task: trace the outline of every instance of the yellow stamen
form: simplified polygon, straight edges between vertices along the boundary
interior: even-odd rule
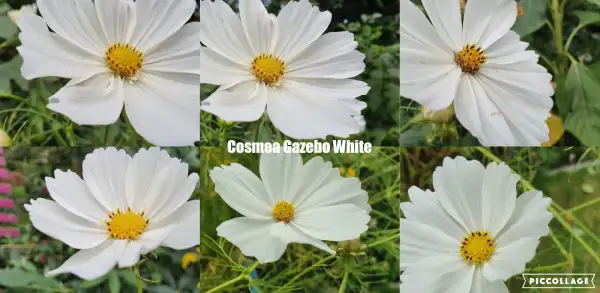
[[[271,54],[261,54],[253,59],[252,64],[252,70],[255,76],[260,80],[267,84],[273,85],[278,83],[284,75],[286,67],[284,61],[275,56]]]
[[[105,61],[109,68],[116,74],[125,78],[130,78],[135,76],[139,72],[143,65],[144,60],[143,57],[143,53],[130,44],[116,43],[108,47],[105,52]]]
[[[463,72],[473,74],[479,71],[480,67],[487,61],[487,57],[483,53],[484,51],[481,46],[477,47],[472,44],[467,44],[462,50],[455,55],[455,60],[456,64],[460,66]]]
[[[491,236],[488,232],[477,231],[471,233],[461,241],[460,252],[461,256],[467,261],[475,265],[482,264],[486,262],[490,259],[492,255],[495,251],[495,244]]]
[[[149,219],[144,219],[143,212],[139,214],[133,212],[129,209],[125,212],[120,211],[120,208],[115,211],[108,214],[110,220],[105,221],[109,235],[112,239],[135,239],[142,234],[149,223]]]
[[[279,222],[286,222],[286,223],[291,221],[294,215],[295,209],[293,204],[287,202],[282,200],[277,203],[273,209],[273,218]]]

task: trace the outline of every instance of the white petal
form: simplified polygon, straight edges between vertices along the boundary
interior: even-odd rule
[[[180,208],[161,220],[149,219],[149,224],[144,232],[138,239],[141,245],[141,253],[145,254],[161,246],[165,246],[177,249],[185,249],[199,244],[199,229],[197,229],[199,224],[199,218],[200,200],[192,200],[183,204]],[[178,233],[183,235],[177,235]]]
[[[409,62],[402,62],[400,69],[400,95],[415,101],[424,106],[434,111],[442,110],[448,107],[455,98],[456,92],[463,74],[459,67],[450,61],[445,61],[442,63],[429,64],[415,63]]]
[[[127,243],[122,255],[118,260],[118,268],[124,268],[131,267],[135,265],[139,262],[140,258],[140,254],[141,246],[139,242],[129,240]]]
[[[522,238],[506,246],[498,248],[494,253],[489,261],[484,264],[483,269],[483,273],[486,279],[490,281],[502,280],[506,280],[512,276],[524,272],[526,263],[530,261],[534,258],[539,241],[537,238]]]
[[[289,79],[278,88],[269,88],[267,104],[267,111],[270,118],[273,123],[280,131],[289,136],[296,139],[306,139],[323,138],[329,135],[345,138],[351,135],[360,132],[360,127],[353,116],[360,114],[360,110],[367,106],[363,102],[349,103],[342,100],[323,96],[314,87]]]
[[[524,52],[528,48],[529,44],[520,40],[520,36],[514,31],[508,31],[505,35],[489,46],[485,51],[485,56],[488,57],[488,61],[490,60],[494,60],[496,57],[509,56],[516,53]],[[537,64],[537,61],[533,62]]]
[[[320,37],[306,49],[292,59],[289,59],[286,65],[287,71],[293,74],[293,71],[302,68],[312,66],[320,62],[325,62],[333,58],[350,53],[356,48],[358,44],[354,39],[353,33],[347,32],[331,32],[333,33],[328,33]]]
[[[148,51],[174,34],[190,19],[196,8],[196,4],[194,0],[172,0],[168,1],[162,0],[146,0],[144,1],[135,1],[136,20],[135,27],[131,36],[131,42],[139,49],[143,51]]]
[[[199,22],[193,22],[185,25],[176,33],[160,44],[144,54],[144,71],[151,71],[176,72],[200,74],[200,48],[199,35],[198,31],[200,26]]]
[[[431,22],[432,23],[441,39],[447,44],[456,52],[460,51],[463,45],[462,38],[462,27],[460,5],[459,1],[422,0],[422,2],[424,7]]]
[[[221,87],[204,101],[202,101],[201,109],[217,116],[226,121],[236,121],[245,122],[256,121],[265,113],[267,100],[268,91],[264,83],[251,80],[241,82],[230,87]]]
[[[84,81],[74,85],[67,85],[50,97],[49,109],[62,114],[68,117],[75,122],[81,125],[105,125],[112,124],[118,119],[123,107],[124,99],[122,80],[116,78],[110,73],[103,73],[94,76]]]
[[[265,188],[269,195],[271,200],[269,203],[275,203],[281,200],[291,201],[299,184],[296,178],[300,178],[303,164],[301,156],[297,154],[278,153],[276,154],[266,153],[261,155],[259,169],[261,178]]]
[[[434,255],[421,259],[420,262],[404,271],[401,277],[401,292],[421,292],[444,293],[450,292],[455,293],[468,293],[474,272],[474,267],[461,259],[458,251],[454,254],[442,254]],[[448,288],[455,289],[449,292]]]
[[[238,176],[235,168],[233,169],[227,166],[213,168],[210,172],[210,176],[215,184],[215,190],[231,208],[247,217],[255,219],[264,220],[272,219],[272,206],[263,200],[264,195],[255,194],[257,191],[251,182],[246,182],[245,178]]]
[[[433,175],[433,182],[436,196],[443,207],[454,220],[468,231],[476,231],[482,229],[482,218],[481,197],[484,168],[482,164],[475,160],[468,161],[463,157],[458,156],[454,159],[446,157],[443,162],[443,166],[436,168]]]
[[[190,146],[200,139],[199,94],[197,86],[189,85],[187,78],[177,74],[153,73],[146,72],[140,75],[138,80],[134,84],[124,83],[125,107],[128,117],[136,131],[149,142],[161,146]]]
[[[339,169],[332,167],[332,163],[328,161],[324,161],[322,157],[318,156],[311,159],[302,166],[301,170],[297,175],[298,177],[293,179],[295,190],[287,191],[293,194],[289,197],[290,201],[295,203],[297,207],[316,191],[324,187],[333,181],[341,179]],[[265,174],[271,171],[267,168],[265,168]],[[271,176],[276,176],[277,172],[273,172]],[[268,176],[266,174],[261,176]],[[296,161],[294,164],[298,164]]]
[[[126,43],[131,37],[136,18],[136,10],[134,6],[134,2],[131,0],[104,0],[102,1],[95,1],[95,4],[98,17],[107,40],[111,44],[118,42]],[[140,1],[144,3],[149,1]]]
[[[76,46],[57,34],[49,32],[44,19],[34,14],[25,14],[20,17],[19,25],[21,32],[19,35],[22,45],[17,48],[24,61],[21,71],[24,78],[29,79],[48,76],[55,76],[67,78],[73,78],[95,72],[99,73],[106,69],[103,57],[96,56]]]
[[[161,245],[175,249],[180,250],[186,249],[200,244],[200,202],[197,200],[193,200],[188,204],[188,209],[184,211],[183,207],[176,212],[184,214],[184,218],[179,221],[173,229],[170,235],[165,239]]]
[[[341,204],[341,205],[321,207],[299,212],[295,214],[292,223],[302,231],[312,237],[323,240],[338,241],[344,241],[359,238],[361,234],[367,230],[367,224],[371,218],[363,209],[351,204]]]
[[[417,221],[440,231],[437,233],[444,233],[456,240],[461,241],[470,232],[459,225],[455,221],[442,206],[436,197],[435,193],[428,190],[424,191],[415,186],[409,188],[408,193],[411,201],[401,203],[400,207],[407,220]]]
[[[46,186],[51,197],[61,206],[70,212],[81,217],[93,222],[101,222],[108,218],[107,214],[110,210],[105,209],[94,197],[82,179],[75,173],[70,171],[64,172],[60,170],[55,170],[54,175],[55,178],[49,177],[45,177]]]
[[[326,59],[315,59],[314,56],[308,55],[299,56],[295,63],[290,64],[290,68],[286,70],[285,75],[286,76],[298,78],[333,78],[337,79],[354,77],[362,73],[365,68],[365,62],[364,64],[365,55],[357,50],[352,50],[352,51]],[[313,50],[307,51],[308,53],[315,54],[321,54],[321,48]],[[321,46],[318,40],[317,42],[317,46]]]
[[[131,157],[123,150],[118,150],[113,147],[105,149],[96,149],[93,153],[86,155],[83,164],[83,177],[86,185],[94,197],[106,210],[113,211],[118,208],[122,211],[127,211],[128,205],[126,195],[126,186],[125,181],[128,167]]]
[[[523,83],[522,87],[535,87],[535,81],[529,76],[514,72],[511,78],[508,74],[500,74],[499,70],[481,69],[482,74],[475,77],[466,74],[459,87],[455,103],[456,115],[462,125],[466,128],[485,145],[490,146],[538,146],[548,138],[548,129],[545,121],[552,106],[552,102],[549,96],[536,95],[537,100],[525,97],[528,92],[506,86],[506,81],[521,79],[518,83],[529,82],[527,86]],[[546,83],[550,86],[550,79]]]
[[[517,8],[514,1],[510,0],[501,0],[497,1],[474,1],[468,2],[465,8],[463,38],[465,44],[474,44],[481,46],[485,49],[503,36],[508,32],[515,22],[517,17]]]
[[[272,220],[255,220],[244,217],[240,217],[225,222],[217,227],[217,231],[218,235],[225,238],[230,242],[239,248],[244,255],[254,257],[262,263],[275,262],[283,255],[287,245],[281,238],[272,234],[271,231],[276,223]]]
[[[335,205],[340,202],[347,200],[354,197],[360,197],[365,198],[367,192],[363,190],[362,191],[360,179],[353,177],[347,178],[338,178],[340,179],[330,181],[326,184],[305,197],[305,200],[296,202],[296,211],[299,213],[305,210],[309,210],[313,208],[331,205]]]
[[[453,51],[451,46],[443,41],[427,18],[419,8],[414,3],[409,0],[400,0],[400,34],[402,38],[412,39],[415,42],[421,43],[432,52],[436,52],[436,55],[441,55],[451,59],[453,58]],[[405,42],[400,42],[402,47]],[[447,5],[452,5],[451,3]]]
[[[197,181],[196,175],[192,175],[187,181],[188,168],[187,164],[182,162],[176,158],[171,158],[161,166],[158,166],[158,171],[154,173],[146,192],[133,194],[135,203],[139,197],[143,200],[142,209],[149,219],[160,220],[166,217],[175,209],[184,204],[187,199],[189,199]],[[144,179],[132,177],[127,178],[141,191],[145,188],[138,182],[147,183]],[[143,172],[136,172],[133,174],[140,174]],[[156,153],[156,150],[149,153]]]
[[[156,213],[152,218],[159,220],[171,214],[181,207],[192,195],[198,183],[199,179],[198,174],[193,173],[186,177],[188,170],[187,164],[183,163],[179,163],[182,165],[179,170],[185,170],[174,181],[178,182],[174,184],[175,188],[174,188],[172,193],[165,199],[164,204],[160,207]]]
[[[463,126],[485,146],[511,146],[518,145],[511,129],[507,122],[502,116],[502,114],[489,98],[478,80],[472,76],[466,73],[463,77],[459,85],[454,106],[457,118]]]
[[[329,11],[320,12],[318,7],[313,7],[311,3],[307,0],[302,0],[298,2],[290,1],[282,8],[277,17],[278,29],[277,41],[273,51],[273,54],[285,60],[290,60],[304,50],[322,35],[329,25],[332,17]]]
[[[470,293],[509,293],[508,289],[505,284],[503,280],[490,281],[485,278],[483,274],[483,269],[478,267],[475,272],[473,279],[473,285]]]
[[[438,227],[428,225],[422,222],[404,219],[400,219],[400,251],[402,254],[400,261],[400,267],[403,269],[410,268],[417,264],[421,263],[425,258],[441,255],[456,255],[460,259],[459,251],[460,241],[440,231]]]
[[[288,224],[283,222],[279,222],[274,225],[271,231],[273,235],[274,235],[282,239],[286,244],[294,243],[309,244],[314,246],[331,254],[336,254],[335,250],[331,249],[327,244],[304,233],[292,223]]]
[[[363,102],[354,99],[357,97],[365,95],[369,92],[370,88],[367,83],[358,80],[348,79],[334,79],[312,78],[289,78],[295,82],[303,84],[305,88],[310,88],[313,94],[327,98],[335,98],[352,108],[357,107],[361,108],[355,110],[359,111],[364,108]]]
[[[100,23],[93,4],[90,0],[75,1],[69,0],[38,0],[37,4],[40,12],[51,29],[65,39],[94,55],[102,57],[107,45],[107,40],[101,30]],[[108,1],[99,1],[100,3],[107,2]],[[96,2],[96,6],[100,5]]]
[[[255,56],[264,53],[270,52],[276,37],[273,33],[276,25],[271,18],[263,4],[260,0],[247,0],[243,1],[240,1],[239,5],[240,17],[242,26]]]
[[[276,202],[269,194],[263,183],[253,172],[249,170],[245,167],[237,163],[233,163],[228,166],[222,166],[223,170],[224,170],[233,178],[234,178],[243,185],[246,190],[251,193],[254,197],[258,199],[270,207],[275,207]]]
[[[71,247],[78,249],[89,249],[101,244],[108,238],[108,234],[104,224],[100,222],[93,222],[81,217],[75,215],[65,209],[55,202],[40,198],[36,200],[31,200],[31,204],[26,206],[32,223],[35,228],[43,233],[63,242]]]
[[[519,175],[513,173],[505,163],[497,164],[493,162],[487,166],[483,176],[482,197],[481,201],[482,205],[483,225],[483,230],[489,232],[495,237],[506,224],[511,216],[515,207],[516,197],[516,185],[520,177]]]
[[[541,192],[537,191],[529,191],[519,196],[516,201],[514,210],[511,217],[502,231],[495,237],[496,247],[503,247],[521,239],[527,237],[538,238],[549,234],[549,229],[548,224],[554,216],[548,210],[552,200],[549,198],[544,198]]]
[[[57,269],[47,272],[45,276],[53,276],[64,273],[72,273],[85,280],[94,280],[108,273],[116,264],[118,259],[123,255],[127,242],[126,240],[107,240],[102,244],[94,248],[82,250],[72,256]]]
[[[201,0],[200,9],[200,37],[203,44],[212,50],[238,64],[247,65],[249,66],[255,55],[253,51],[242,27],[240,18],[231,8],[230,6],[221,0],[217,0],[213,2],[209,0]]]
[[[126,192],[128,205],[135,211],[142,211],[147,198],[151,191],[161,192],[163,186],[156,186],[160,178],[166,176],[165,167],[172,161],[178,161],[178,159],[171,158],[167,152],[156,147],[152,147],[148,149],[140,149],[133,157],[127,170],[126,179]]]
[[[257,80],[251,72],[250,63],[243,65],[226,58],[206,47],[202,47],[200,51],[200,82],[202,83],[218,85],[229,85],[251,80]]]

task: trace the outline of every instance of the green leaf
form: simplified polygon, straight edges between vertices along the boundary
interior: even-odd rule
[[[108,274],[109,288],[110,293],[119,293],[120,291],[121,286],[119,276],[116,271],[113,270]]]
[[[120,270],[119,273],[120,277],[127,283],[134,287],[136,287],[137,286],[136,281],[137,281],[137,277],[134,272],[133,272],[129,270]],[[146,284],[144,281],[142,284],[143,289],[144,288],[146,288]]]
[[[109,275],[105,275],[105,276],[98,278],[94,280],[88,281],[84,281],[82,284],[82,288],[92,288],[97,286],[103,283],[107,280],[108,276]]]
[[[21,88],[27,90],[28,88],[29,82],[22,77],[21,73],[21,69],[23,62],[22,56],[18,56],[5,63],[0,63],[0,92],[5,93],[10,93],[10,79],[14,80]]]
[[[7,15],[0,15],[0,38],[8,39],[14,35],[18,32],[18,28],[11,20]]]
[[[512,29],[518,33],[522,37],[524,37],[535,32],[544,26],[546,19],[547,1],[539,0],[522,0],[518,3],[523,7],[524,11],[524,15],[518,18],[515,24]]]
[[[591,24],[596,23],[600,23],[600,13],[591,11],[574,11],[573,14],[577,16],[579,20],[578,28],[579,27],[584,27]]]
[[[37,273],[24,271],[20,269],[5,269],[0,271],[0,287],[20,288],[25,287],[34,286],[38,287],[45,288],[59,287],[61,284],[53,279],[47,278]]]
[[[163,285],[158,285],[156,286],[150,287],[149,286],[148,291],[156,293],[175,293],[179,292],[170,287]]]
[[[587,0],[588,2],[596,5],[599,7],[600,7],[600,0]]]
[[[600,92],[600,82],[594,75],[585,65],[578,63],[573,63],[569,70],[565,84],[565,88],[571,96],[571,110],[565,122],[565,128],[575,136],[585,145],[589,146],[596,145],[600,145],[600,99],[598,95]]]

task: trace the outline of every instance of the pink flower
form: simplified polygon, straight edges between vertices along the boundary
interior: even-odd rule
[[[0,213],[0,223],[6,223],[13,224],[17,224],[18,220],[17,216],[13,214],[4,213]]]
[[[12,227],[0,227],[0,237],[9,237],[16,238],[20,236],[20,232],[18,228]]]
[[[0,198],[0,208],[4,208],[11,209],[15,208],[15,206],[14,201],[10,199]]]

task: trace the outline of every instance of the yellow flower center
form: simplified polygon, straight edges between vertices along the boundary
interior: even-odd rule
[[[114,239],[135,239],[143,233],[149,222],[149,219],[144,219],[144,212],[140,213],[140,214],[132,212],[130,208],[128,211],[124,212],[118,209],[114,212],[109,213],[110,220],[105,221],[110,237]]]
[[[280,81],[284,74],[286,68],[284,62],[280,59],[270,54],[261,54],[253,59],[252,64],[252,70],[255,76],[260,80],[267,84],[276,84]]]
[[[105,59],[106,63],[113,72],[125,78],[130,78],[136,75],[143,66],[143,53],[130,44],[115,43],[108,47],[105,52]]]
[[[293,205],[293,204],[287,202],[282,200],[277,203],[273,209],[273,216],[278,222],[282,222],[282,221],[287,223],[291,221],[294,215],[295,209]]]
[[[495,245],[493,240],[488,232],[477,231],[471,233],[461,241],[460,253],[463,258],[467,261],[474,265],[481,264],[487,262],[495,251]]]
[[[466,73],[473,74],[479,71],[480,67],[487,61],[487,57],[483,55],[483,51],[482,47],[476,47],[475,45],[467,44],[462,50],[455,55],[455,61],[457,65],[461,67],[462,71]]]

